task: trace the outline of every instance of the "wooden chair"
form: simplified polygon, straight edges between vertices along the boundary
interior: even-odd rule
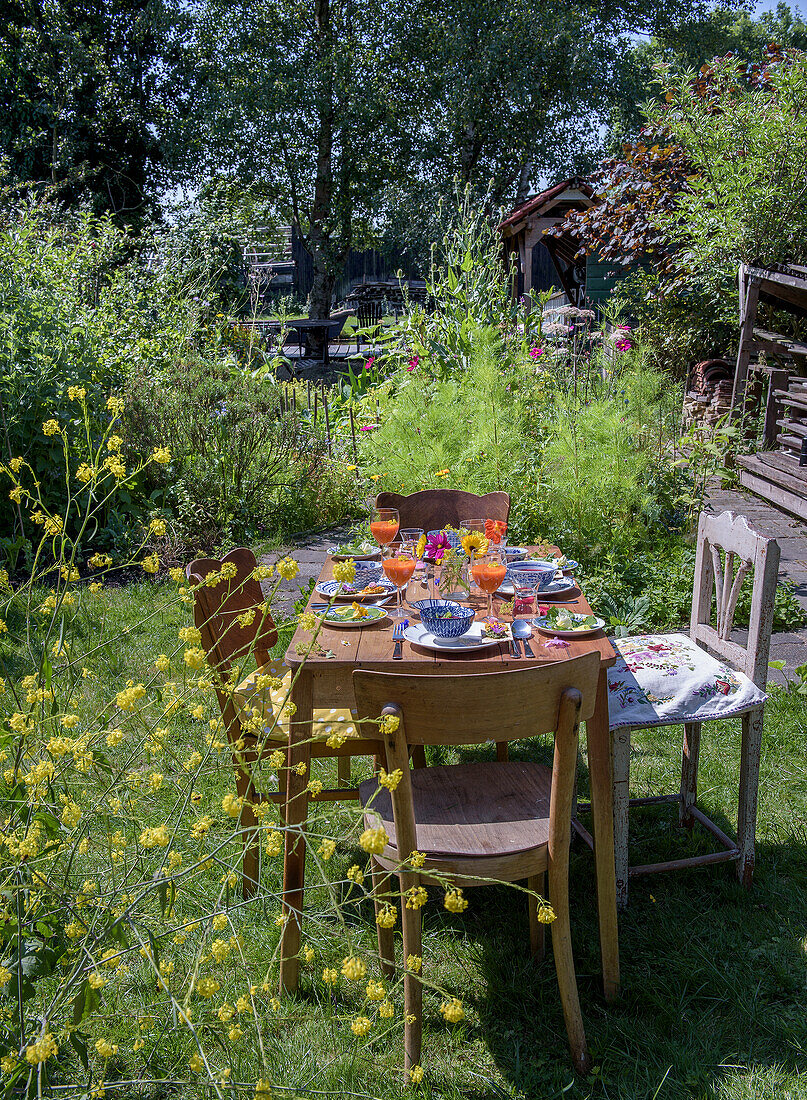
[[[356,313],[357,321],[356,348],[358,353],[362,341],[367,343],[374,339],[381,325],[383,313],[382,302],[369,300],[359,303]],[[370,340],[367,339],[367,333],[362,331],[373,328],[373,332],[370,335]]]
[[[586,1072],[590,1064],[579,1003],[571,944],[568,896],[568,858],[579,722],[593,715],[600,657],[592,653],[561,663],[501,673],[431,677],[355,670],[352,678],[360,716],[390,715],[400,719],[396,731],[381,733],[377,724],[363,723],[365,734],[383,739],[388,773],[400,769],[403,776],[392,794],[372,779],[359,785],[367,829],[382,826],[390,839],[382,854],[374,858],[374,895],[377,909],[388,893],[390,873],[400,878],[404,960],[422,955],[420,908],[406,908],[403,895],[423,882],[450,883],[461,887],[484,886],[491,880],[510,882],[526,878],[529,890],[543,895],[545,871],[549,879],[548,898],[555,912],[552,939],[559,988],[573,1061],[578,1072]],[[554,729],[554,769],[526,762],[480,763],[409,770],[409,747],[430,744],[478,744],[494,736],[510,741],[532,736]],[[404,963],[405,1037],[405,1075],[420,1062],[422,987],[417,971]],[[529,897],[530,944],[534,955],[543,954],[543,925],[539,922],[534,897]],[[379,948],[386,974],[394,967],[392,931],[378,928]],[[409,860],[412,852],[425,854],[425,862],[415,870]]]
[[[391,492],[380,492],[376,499],[376,507],[395,508],[399,512],[401,528],[421,528],[425,531],[439,529],[445,526],[459,527],[470,520],[481,518],[508,522],[510,507],[510,495],[504,492],[492,492],[481,496],[466,491],[443,489],[419,491],[407,496]]]
[[[220,559],[198,558],[185,569],[189,581],[194,587],[194,624],[199,629],[209,665],[219,674],[216,693],[227,737],[232,747],[238,797],[245,799],[240,821],[243,832],[243,892],[246,897],[256,892],[259,876],[259,851],[254,804],[261,797],[285,805],[286,790],[259,796],[255,789],[253,772],[268,754],[288,746],[288,720],[283,718],[280,710],[289,693],[291,671],[283,667],[281,659],[270,659],[270,652],[279,636],[271,615],[260,610],[265,600],[254,572],[258,563],[251,550],[238,547]],[[358,788],[350,788],[350,757],[372,755],[378,751],[378,741],[359,738],[356,719],[349,709],[315,709],[311,758],[337,758],[339,788],[320,791],[316,800],[333,801],[358,798]],[[230,690],[222,690],[234,667],[253,658],[258,667]],[[237,569],[232,577],[213,586],[204,584],[206,578],[229,564]],[[262,687],[260,676],[282,681],[281,688]],[[330,748],[325,742],[336,733],[344,743]],[[256,722],[264,730],[262,737],[253,732]],[[238,618],[253,612],[251,623]]]
[[[727,512],[716,517],[702,513],[699,524],[690,635],[647,635],[613,640],[620,659],[608,672],[610,723],[613,737],[614,803],[617,903],[623,909],[628,903],[628,877],[736,860],[738,877],[745,886],[751,885],[754,867],[756,811],[766,682],[780,551],[778,543],[752,529],[744,517]],[[697,778],[702,721],[742,715],[742,739],[739,785],[737,840],[729,838],[697,805]],[[667,802],[679,804],[679,824],[691,829],[697,820],[721,843],[723,851],[644,865],[628,865],[629,807]],[[684,730],[680,791],[675,794],[629,799],[631,729],[683,724]],[[745,647],[730,639],[737,600],[747,574],[754,572],[749,630]]]

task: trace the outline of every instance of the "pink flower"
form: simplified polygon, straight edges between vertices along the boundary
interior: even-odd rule
[[[409,371],[413,371],[418,367],[419,363],[419,357],[415,355],[409,362],[407,369]]]
[[[529,356],[534,360],[538,359],[543,353],[543,348],[535,347],[531,348],[529,352]]]
[[[443,531],[436,534],[428,536],[424,554],[433,560],[438,561],[442,561],[444,551],[451,548],[451,543],[447,536]]]
[[[569,648],[570,643],[560,638],[550,638],[543,643],[546,648]]]
[[[364,370],[369,371],[372,367],[375,361],[375,357],[371,357],[365,364]]]
[[[377,424],[371,424],[367,425],[361,426],[360,430],[363,432],[369,432],[377,429],[380,426]]]

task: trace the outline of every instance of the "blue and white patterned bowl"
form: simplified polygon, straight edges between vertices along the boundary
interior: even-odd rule
[[[557,571],[554,562],[540,561],[522,561],[508,568],[508,577],[514,584],[516,588],[530,588],[539,592],[549,586],[554,579]]]
[[[462,636],[469,630],[474,619],[474,610],[455,602],[447,600],[421,600],[412,605],[417,607],[420,612],[422,622],[428,631],[437,637],[446,638],[456,638]],[[440,613],[451,610],[452,618],[439,618]]]

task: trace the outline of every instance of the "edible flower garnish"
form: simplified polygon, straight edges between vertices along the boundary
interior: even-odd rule
[[[356,618],[361,619],[370,615],[369,609],[354,601],[351,606]]]
[[[482,623],[483,630],[483,634],[488,637],[500,637],[505,635],[507,631],[507,626],[498,620],[490,618],[485,618]]]
[[[480,554],[484,553],[488,550],[489,544],[488,539],[479,532],[473,531],[461,538],[461,544],[466,556],[471,557],[474,551],[478,551]]]
[[[420,537],[417,543],[416,550],[416,557],[418,560],[422,559],[427,543],[427,537],[424,532]]]
[[[508,524],[504,521],[494,520],[489,519],[485,521],[485,535],[489,541],[498,546],[501,542],[502,538],[506,533]]]

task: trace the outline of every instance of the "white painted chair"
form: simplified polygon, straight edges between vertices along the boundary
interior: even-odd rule
[[[750,887],[754,869],[756,812],[766,683],[780,551],[778,543],[752,529],[744,517],[727,512],[716,517],[702,513],[699,523],[690,634],[639,636],[614,640],[619,659],[609,673],[609,704],[613,754],[617,901],[620,908],[627,906],[629,877],[736,860],[739,881]],[[733,840],[697,806],[697,777],[702,721],[742,716],[742,740],[739,785],[737,840]],[[690,828],[698,821],[722,844],[722,851],[652,864],[629,866],[629,807],[663,802],[679,803],[679,824]],[[681,782],[678,794],[630,799],[629,792],[631,729],[684,724]],[[745,648],[730,638],[739,592],[747,576],[754,572],[750,621]]]

